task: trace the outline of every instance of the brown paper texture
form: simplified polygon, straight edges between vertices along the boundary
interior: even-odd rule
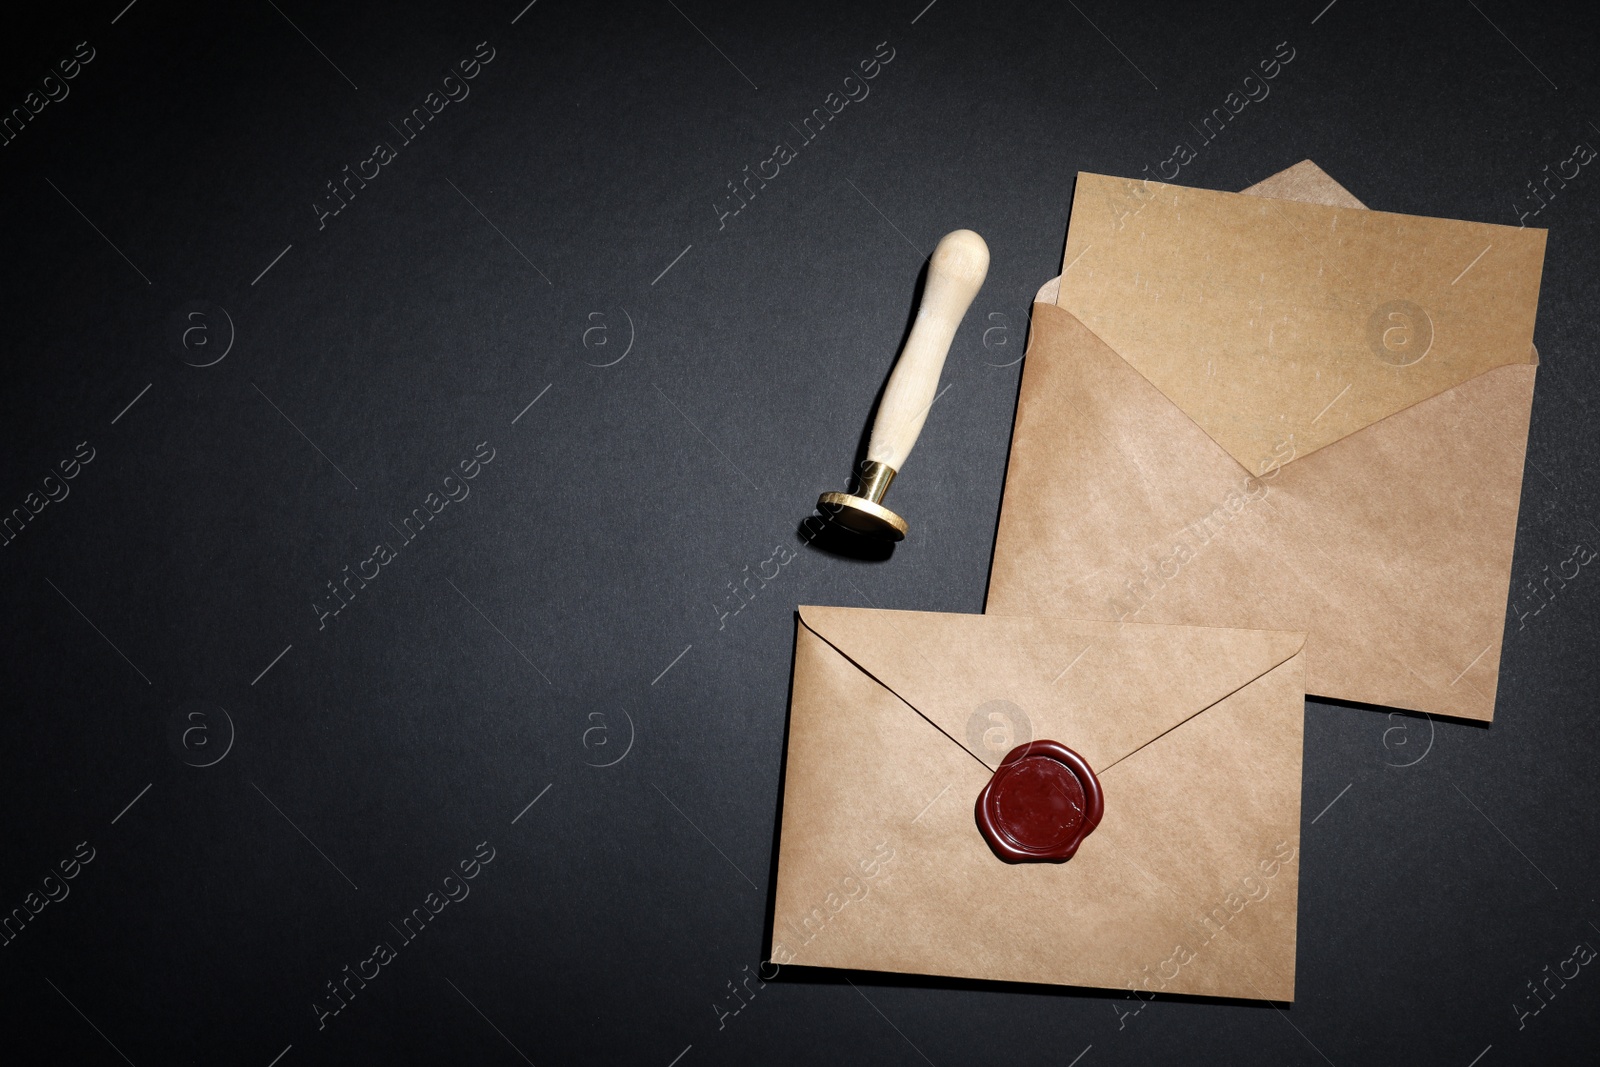
[[[1303,702],[1301,634],[805,607],[797,631],[771,957],[777,963],[1278,1000],[1293,997]],[[1105,790],[1105,818],[1069,863],[1006,864],[995,857],[976,828],[973,805],[993,762],[969,748],[965,732],[973,713],[995,701],[1013,701],[1038,737],[1051,737],[1090,757]]]
[[[1244,190],[1245,194],[1355,208],[1366,207],[1363,203],[1337,183],[1312,161],[1305,160]],[[1034,302],[1053,304],[1058,302],[1061,277],[1057,276],[1044,284],[1034,298]]]
[[[1081,319],[1050,304],[1035,304],[989,590],[988,612],[1306,631],[1307,690],[1309,694],[1482,720],[1492,719],[1535,369],[1528,337],[1539,269],[1536,259],[1519,274],[1499,267],[1481,274],[1476,298],[1484,308],[1507,309],[1517,328],[1484,323],[1518,359],[1485,352],[1490,368],[1414,401],[1394,377],[1428,362],[1369,373],[1345,394],[1383,394],[1382,403],[1338,424],[1343,435],[1306,453],[1299,435],[1273,440],[1266,465],[1246,464],[1188,409]],[[1105,301],[1136,305],[1158,333],[1187,334],[1195,351],[1214,352],[1214,344],[1185,326],[1190,314],[1225,333],[1229,314],[1246,324],[1263,315],[1256,290],[1228,292],[1205,281],[1212,262],[1190,248],[1163,271],[1165,303],[1101,286]],[[1408,246],[1423,229],[1455,226],[1482,236],[1505,229],[1370,213],[1372,226],[1356,226],[1360,210],[1282,203],[1279,210],[1316,210],[1328,229],[1362,233],[1362,248],[1393,241],[1395,262],[1417,258]],[[1349,325],[1310,316],[1294,329],[1309,355],[1297,376],[1328,351],[1353,352]],[[1256,188],[1340,201],[1327,178],[1303,165]],[[1266,209],[1251,218],[1287,246],[1307,220]],[[1105,250],[1104,265],[1117,261],[1116,247],[1094,247],[1068,269],[1060,292],[1063,305],[1083,298],[1074,275]],[[1526,257],[1534,239],[1513,231],[1459,281],[1463,286],[1500,251]],[[1232,426],[1242,451],[1261,447],[1263,423],[1244,417]],[[1234,394],[1245,417],[1271,408],[1252,405],[1282,384]],[[1203,408],[1225,394],[1202,384],[1184,400]],[[1310,321],[1323,322],[1331,335],[1325,342],[1305,332]],[[1346,262],[1342,292],[1364,285]],[[1216,301],[1194,308],[1187,297],[1203,290]],[[1188,289],[1175,280],[1185,263],[1196,281]],[[1307,305],[1330,307],[1327,288]],[[1207,199],[1197,217],[1219,210]],[[1374,271],[1390,261],[1369,256]]]
[[[1462,222],[1080,174],[1073,204],[1059,302],[1183,410],[1252,475],[1305,455],[1498,366],[1529,360],[1545,239],[1544,230]]]
[[[1311,160],[1304,160],[1243,190],[1244,194],[1359,209],[1367,206],[1336,182]]]

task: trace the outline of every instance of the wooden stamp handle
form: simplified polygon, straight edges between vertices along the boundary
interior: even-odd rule
[[[874,421],[866,459],[899,470],[915,444],[936,395],[938,382],[950,345],[963,316],[985,280],[990,256],[984,240],[973,231],[962,229],[951,232],[942,238],[931,257],[923,297],[909,336],[891,374]]]

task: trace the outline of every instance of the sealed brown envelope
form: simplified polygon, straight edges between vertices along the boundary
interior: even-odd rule
[[[1293,997],[1303,708],[1302,633],[805,606],[797,626],[771,958],[776,963],[1276,1000]],[[1005,863],[995,855],[977,828],[974,802],[1013,742],[1056,739],[1088,759],[1104,789],[1104,819],[1066,863]]]
[[[1057,303],[1035,303],[987,602],[991,613],[1305,630],[1308,694],[1483,720],[1493,713],[1536,360],[1531,343],[1545,232],[1367,211],[1306,162],[1240,195],[1080,175]]]

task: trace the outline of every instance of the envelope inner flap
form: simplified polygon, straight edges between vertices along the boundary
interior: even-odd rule
[[[1302,633],[1018,617],[802,606],[801,622],[992,770],[1015,745],[1037,739],[1055,739],[1084,756],[1099,772],[1288,660],[1303,646]]]
[[[1545,241],[1544,230],[1446,220],[1085,174],[1078,175],[1058,301],[1166,395],[1251,474],[1262,474],[1496,367],[1529,362]]]

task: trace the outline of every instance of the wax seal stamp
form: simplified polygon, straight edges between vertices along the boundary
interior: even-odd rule
[[[1008,862],[1064,862],[1072,858],[1082,841],[1098,826],[1103,814],[1103,792],[1091,767],[1080,755],[1054,740],[1037,740],[1017,747],[1008,754],[976,801],[976,818],[981,833],[998,856]]]
[[[865,460],[858,474],[855,493],[827,492],[819,497],[818,510],[833,522],[853,532],[888,541],[902,541],[908,530],[905,520],[881,504],[886,492],[914,445],[936,396],[939,376],[960,321],[985,280],[990,256],[984,240],[971,230],[956,230],[943,237],[930,258],[923,297],[911,330],[878,405]]]

